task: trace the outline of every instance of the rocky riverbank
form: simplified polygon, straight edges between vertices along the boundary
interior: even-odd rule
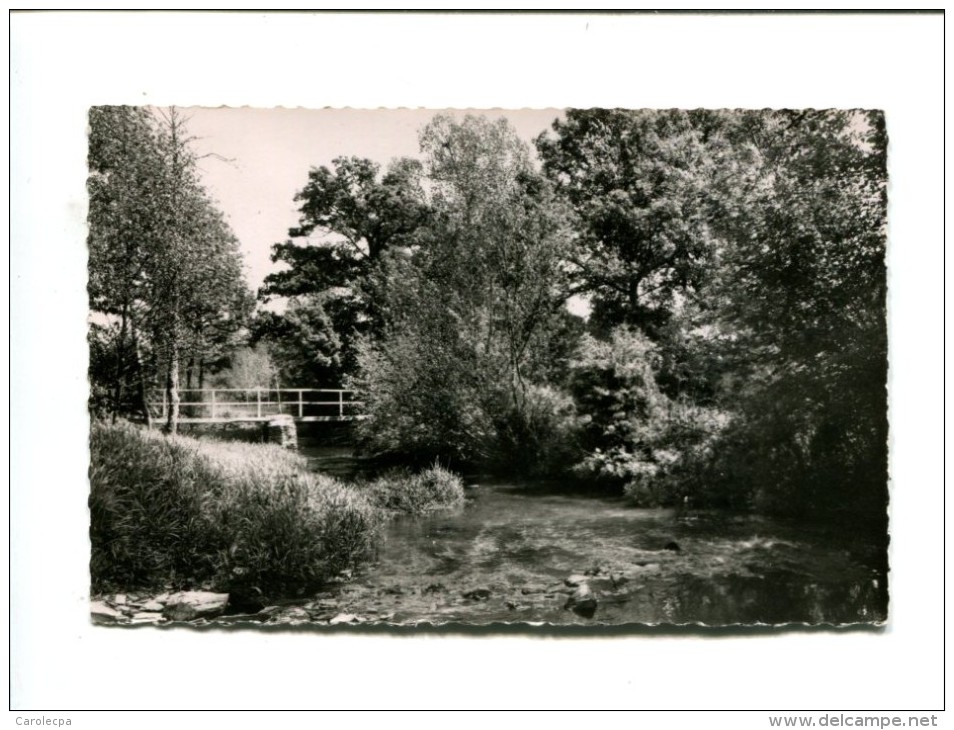
[[[465,509],[416,517],[396,517],[385,525],[380,552],[373,563],[338,575],[317,592],[284,601],[266,601],[255,591],[196,598],[196,613],[190,617],[190,601],[171,593],[97,595],[93,607],[95,621],[113,624],[220,624],[329,626],[333,624],[458,625],[518,624],[591,625],[756,624],[881,622],[887,616],[886,574],[878,567],[879,547],[839,531],[828,532],[754,515],[631,508],[618,499],[565,493],[534,492],[505,485],[484,485],[469,491]]]
[[[631,577],[595,568],[551,584],[504,585],[494,584],[455,588],[436,582],[413,586],[343,581],[307,600],[295,599],[276,602],[255,611],[240,610],[246,605],[236,603],[229,594],[203,591],[168,592],[158,594],[126,593],[97,596],[91,602],[91,617],[94,623],[112,625],[188,623],[193,625],[250,623],[259,624],[318,624],[330,625],[387,622],[407,613],[422,613],[421,623],[442,623],[455,621],[481,603],[483,622],[532,621],[531,615],[561,608],[586,619],[595,618],[601,602],[613,603],[625,600]],[[659,565],[647,565],[640,568],[650,571],[658,569]]]

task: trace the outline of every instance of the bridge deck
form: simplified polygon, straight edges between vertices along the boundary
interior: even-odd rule
[[[283,415],[290,416],[296,423],[303,422],[338,422],[362,420],[368,417],[363,415],[325,416],[306,416],[300,417],[289,414],[275,414],[260,416],[236,416],[196,418],[180,417],[177,423],[184,424],[193,423],[197,424],[212,423],[240,423],[269,422]]]

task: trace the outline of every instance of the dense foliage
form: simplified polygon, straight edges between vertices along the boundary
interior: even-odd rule
[[[181,436],[169,437],[128,425],[94,422],[91,434],[90,498],[93,590],[166,587],[175,588],[211,587],[237,594],[293,595],[375,556],[380,513],[358,491],[310,471],[304,459],[277,446],[205,442]]]
[[[464,491],[462,478],[436,464],[417,473],[399,469],[394,469],[359,487],[361,492],[376,506],[388,512],[416,515],[423,515],[438,511],[454,510],[464,505]]]
[[[886,222],[886,139],[881,114],[808,111],[754,115],[747,133],[757,152],[728,179],[732,186],[726,198],[725,247],[719,281],[711,288],[712,321],[732,336],[730,386],[722,396],[738,412],[712,476],[731,481],[735,490],[749,493],[765,508],[862,512],[884,518],[887,482],[887,350],[885,244]]]
[[[256,323],[254,335],[278,350],[283,382],[291,386],[338,385],[355,369],[357,340],[362,335],[376,330],[381,320],[381,301],[368,290],[369,280],[379,261],[390,248],[409,244],[429,213],[421,183],[421,165],[413,159],[396,160],[381,176],[379,166],[371,160],[343,156],[333,160],[333,170],[325,166],[311,169],[306,187],[297,194],[296,201],[301,203],[299,225],[289,231],[290,239],[273,247],[272,260],[286,267],[266,277],[260,296],[266,301],[279,296],[292,299],[284,313],[264,312]]]
[[[550,377],[558,336],[565,332],[563,258],[570,245],[569,214],[546,181],[530,166],[528,149],[507,124],[469,116],[461,122],[438,116],[421,134],[430,188],[431,223],[418,232],[416,248],[392,252],[380,269],[378,287],[385,315],[379,335],[364,340],[359,359],[358,387],[365,393],[370,419],[361,426],[366,445],[373,453],[402,455],[417,460],[471,464],[499,458],[502,433],[518,437],[529,425],[528,393]]]
[[[715,505],[812,514],[850,513],[883,520],[887,484],[886,137],[882,114],[863,111],[696,111],[568,110],[530,148],[505,120],[437,115],[420,133],[421,160],[394,160],[385,170],[370,160],[344,156],[311,171],[298,197],[300,222],[272,255],[285,268],[267,277],[260,296],[283,304],[258,313],[250,330],[261,356],[234,355],[244,299],[235,283],[232,240],[195,185],[174,117],[159,129],[138,111],[102,109],[91,115],[91,299],[112,320],[90,337],[94,377],[116,408],[149,381],[175,372],[176,357],[224,366],[236,383],[252,364],[284,386],[353,386],[365,408],[357,433],[365,454],[406,466],[445,465],[570,478],[622,491],[641,504]],[[379,489],[385,502],[408,500],[430,482],[409,480],[399,490]],[[156,170],[162,170],[162,198],[150,194]],[[587,319],[569,312],[581,299],[590,306]],[[176,225],[156,209],[177,205]],[[193,269],[217,284],[203,288]]]
[[[409,302],[387,302],[399,326],[367,347],[362,384],[382,408],[368,428],[391,451],[415,454],[422,438],[432,453],[468,460],[501,461],[510,469],[576,460],[576,473],[618,483],[641,502],[715,504],[799,512],[851,511],[883,519],[887,469],[885,268],[886,142],[881,114],[861,112],[645,112],[570,111],[537,144],[549,182],[539,180],[515,145],[510,149],[485,128],[475,145],[497,161],[483,164],[458,141],[467,125],[438,120],[423,135],[428,172],[436,182],[435,213],[422,247],[389,272]],[[558,312],[569,293],[587,292],[593,307],[588,336],[580,340],[550,315],[521,330],[507,317],[532,311],[519,296],[536,285],[542,312]],[[499,358],[514,331],[533,332],[520,359]],[[543,388],[549,392],[546,418],[528,404]],[[535,429],[548,435],[541,441],[563,458],[534,450]],[[507,251],[522,262],[516,270],[508,266]]]
[[[545,172],[580,215],[578,243],[567,258],[575,273],[576,291],[590,293],[594,306],[594,322],[609,328],[618,323],[634,324],[653,334],[671,315],[676,297],[697,289],[710,271],[713,241],[706,197],[714,176],[715,152],[691,111],[641,111],[594,109],[572,110],[553,124],[554,137],[543,134],[536,140]]]
[[[140,107],[93,107],[89,116],[89,290],[91,310],[96,314],[90,331],[92,402],[94,410],[126,415],[137,414],[149,420],[148,398],[157,386],[167,389],[169,431],[176,431],[180,385],[202,387],[206,371],[224,363],[240,339],[240,331],[254,304],[243,277],[241,257],[237,241],[222,216],[199,183],[195,157],[190,148],[184,121],[175,108],[152,115]]]

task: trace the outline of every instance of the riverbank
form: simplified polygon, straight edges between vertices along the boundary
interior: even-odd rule
[[[636,508],[622,496],[588,494],[564,488],[481,480],[464,488],[465,499],[447,509],[412,516],[393,514],[388,522],[380,522],[375,556],[326,578],[321,585],[297,595],[269,596],[257,604],[225,595],[212,611],[190,617],[188,609],[177,609],[175,586],[149,591],[101,591],[94,602],[94,619],[106,623],[134,624],[167,622],[331,625],[387,622],[404,625],[460,623],[645,624],[827,624],[880,623],[887,619],[887,581],[884,546],[862,535],[827,526],[734,512]],[[346,480],[358,465],[343,445],[305,444],[299,458],[317,478],[328,479],[327,470]]]
[[[126,423],[93,423],[90,442],[91,583],[94,592],[161,589],[169,591],[196,590],[230,593],[232,605],[263,605],[276,597],[301,596],[317,589],[345,571],[352,571],[372,560],[378,548],[381,525],[395,513],[429,514],[432,510],[459,507],[464,497],[460,478],[436,466],[418,473],[392,472],[369,481],[347,484],[312,469],[303,456],[273,445],[201,440],[184,436],[169,437]]]
[[[623,499],[548,493],[529,496],[516,484],[469,487],[466,507],[454,513],[397,518],[385,527],[378,559],[366,568],[333,580],[319,591],[302,598],[276,602],[256,612],[223,611],[218,617],[196,618],[193,623],[305,624],[328,625],[388,622],[401,625],[444,624],[547,623],[558,625],[691,624],[711,625],[880,623],[887,619],[887,589],[876,546],[860,544],[834,532],[798,527],[757,516],[714,512],[696,513],[629,507]],[[169,622],[166,616],[142,617],[126,595],[126,606],[113,606],[120,616],[103,618],[110,623]]]

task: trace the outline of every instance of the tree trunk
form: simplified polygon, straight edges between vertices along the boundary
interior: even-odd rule
[[[146,386],[145,376],[145,369],[143,366],[140,345],[135,324],[130,313],[129,321],[130,335],[132,341],[138,385],[138,395],[147,428],[152,428],[152,417],[148,402],[148,390]]]
[[[180,356],[178,342],[172,341],[170,349],[170,355],[166,386],[166,390],[168,402],[168,416],[166,426],[167,433],[172,434],[177,434],[180,406],[179,383],[179,364]]]
[[[112,422],[115,423],[122,407],[123,395],[123,387],[125,376],[125,347],[127,328],[127,318],[128,306],[124,301],[121,314],[121,324],[118,343],[116,349],[116,360],[112,415]]]
[[[635,322],[637,312],[639,311],[639,287],[642,277],[632,276],[629,282],[629,291],[630,317]]]
[[[172,270],[167,272],[165,284],[169,287],[168,291],[169,303],[167,328],[169,361],[167,374],[166,391],[168,407],[166,430],[168,434],[177,434],[180,406],[179,381],[180,353],[180,321],[181,315],[179,293],[181,282],[182,263],[180,257],[183,251],[180,239],[184,232],[180,229],[172,228],[167,243]],[[181,123],[175,107],[170,107],[168,122],[170,140],[172,184],[170,202],[170,212],[174,221],[178,221],[182,212],[179,202],[180,187],[183,181],[183,168],[180,164],[180,145],[179,134]]]

